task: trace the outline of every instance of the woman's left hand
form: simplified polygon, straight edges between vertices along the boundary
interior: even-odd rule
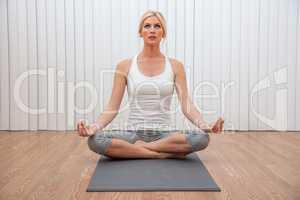
[[[210,132],[215,133],[221,133],[222,129],[223,131],[224,120],[221,116],[216,122],[211,125]]]

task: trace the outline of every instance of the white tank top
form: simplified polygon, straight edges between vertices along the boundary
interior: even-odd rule
[[[129,103],[129,115],[127,121],[127,130],[171,130],[171,113],[170,106],[173,94],[174,88],[174,74],[169,60],[165,55],[165,64],[163,72],[158,75],[152,76],[147,76],[142,73],[138,67],[137,60],[137,54],[133,59],[127,78],[127,88]]]

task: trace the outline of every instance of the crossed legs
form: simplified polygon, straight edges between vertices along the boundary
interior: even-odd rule
[[[145,142],[141,140],[134,140],[136,139],[126,137],[126,141],[124,138],[112,138],[108,140],[103,136],[101,135],[102,133],[89,137],[88,142],[90,149],[95,152],[104,155],[115,158],[156,158],[160,159],[167,158],[184,158],[188,154],[206,148],[209,142],[209,138],[208,134],[201,132],[197,131],[193,131],[186,134],[179,132],[170,133],[168,136],[155,141],[149,142]]]

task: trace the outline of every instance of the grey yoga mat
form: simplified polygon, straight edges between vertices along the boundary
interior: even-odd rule
[[[99,159],[94,173],[87,189],[87,192],[132,191],[221,191],[217,184],[214,181],[198,156],[194,153],[187,155],[186,159],[130,159],[126,160],[118,159],[118,160],[103,156]]]

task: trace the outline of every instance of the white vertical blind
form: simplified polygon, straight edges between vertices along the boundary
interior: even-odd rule
[[[202,0],[167,0],[163,1],[153,0],[80,0],[76,1],[72,0],[1,0],[0,9],[0,130],[71,130],[75,128],[75,124],[78,119],[85,119],[90,122],[94,121],[107,104],[111,94],[113,73],[117,63],[124,59],[132,57],[142,49],[142,42],[137,33],[139,18],[148,9],[160,10],[167,20],[168,36],[160,47],[164,53],[183,62],[185,66],[190,96],[208,122],[212,122],[222,115],[226,119],[225,130],[300,130],[300,91],[299,87],[300,83],[300,3],[296,0]],[[171,107],[176,110],[172,120],[175,129],[188,129],[194,127],[183,115],[180,109],[178,100],[175,93]],[[127,94],[125,93],[119,115],[107,128],[123,128],[128,113]]]

